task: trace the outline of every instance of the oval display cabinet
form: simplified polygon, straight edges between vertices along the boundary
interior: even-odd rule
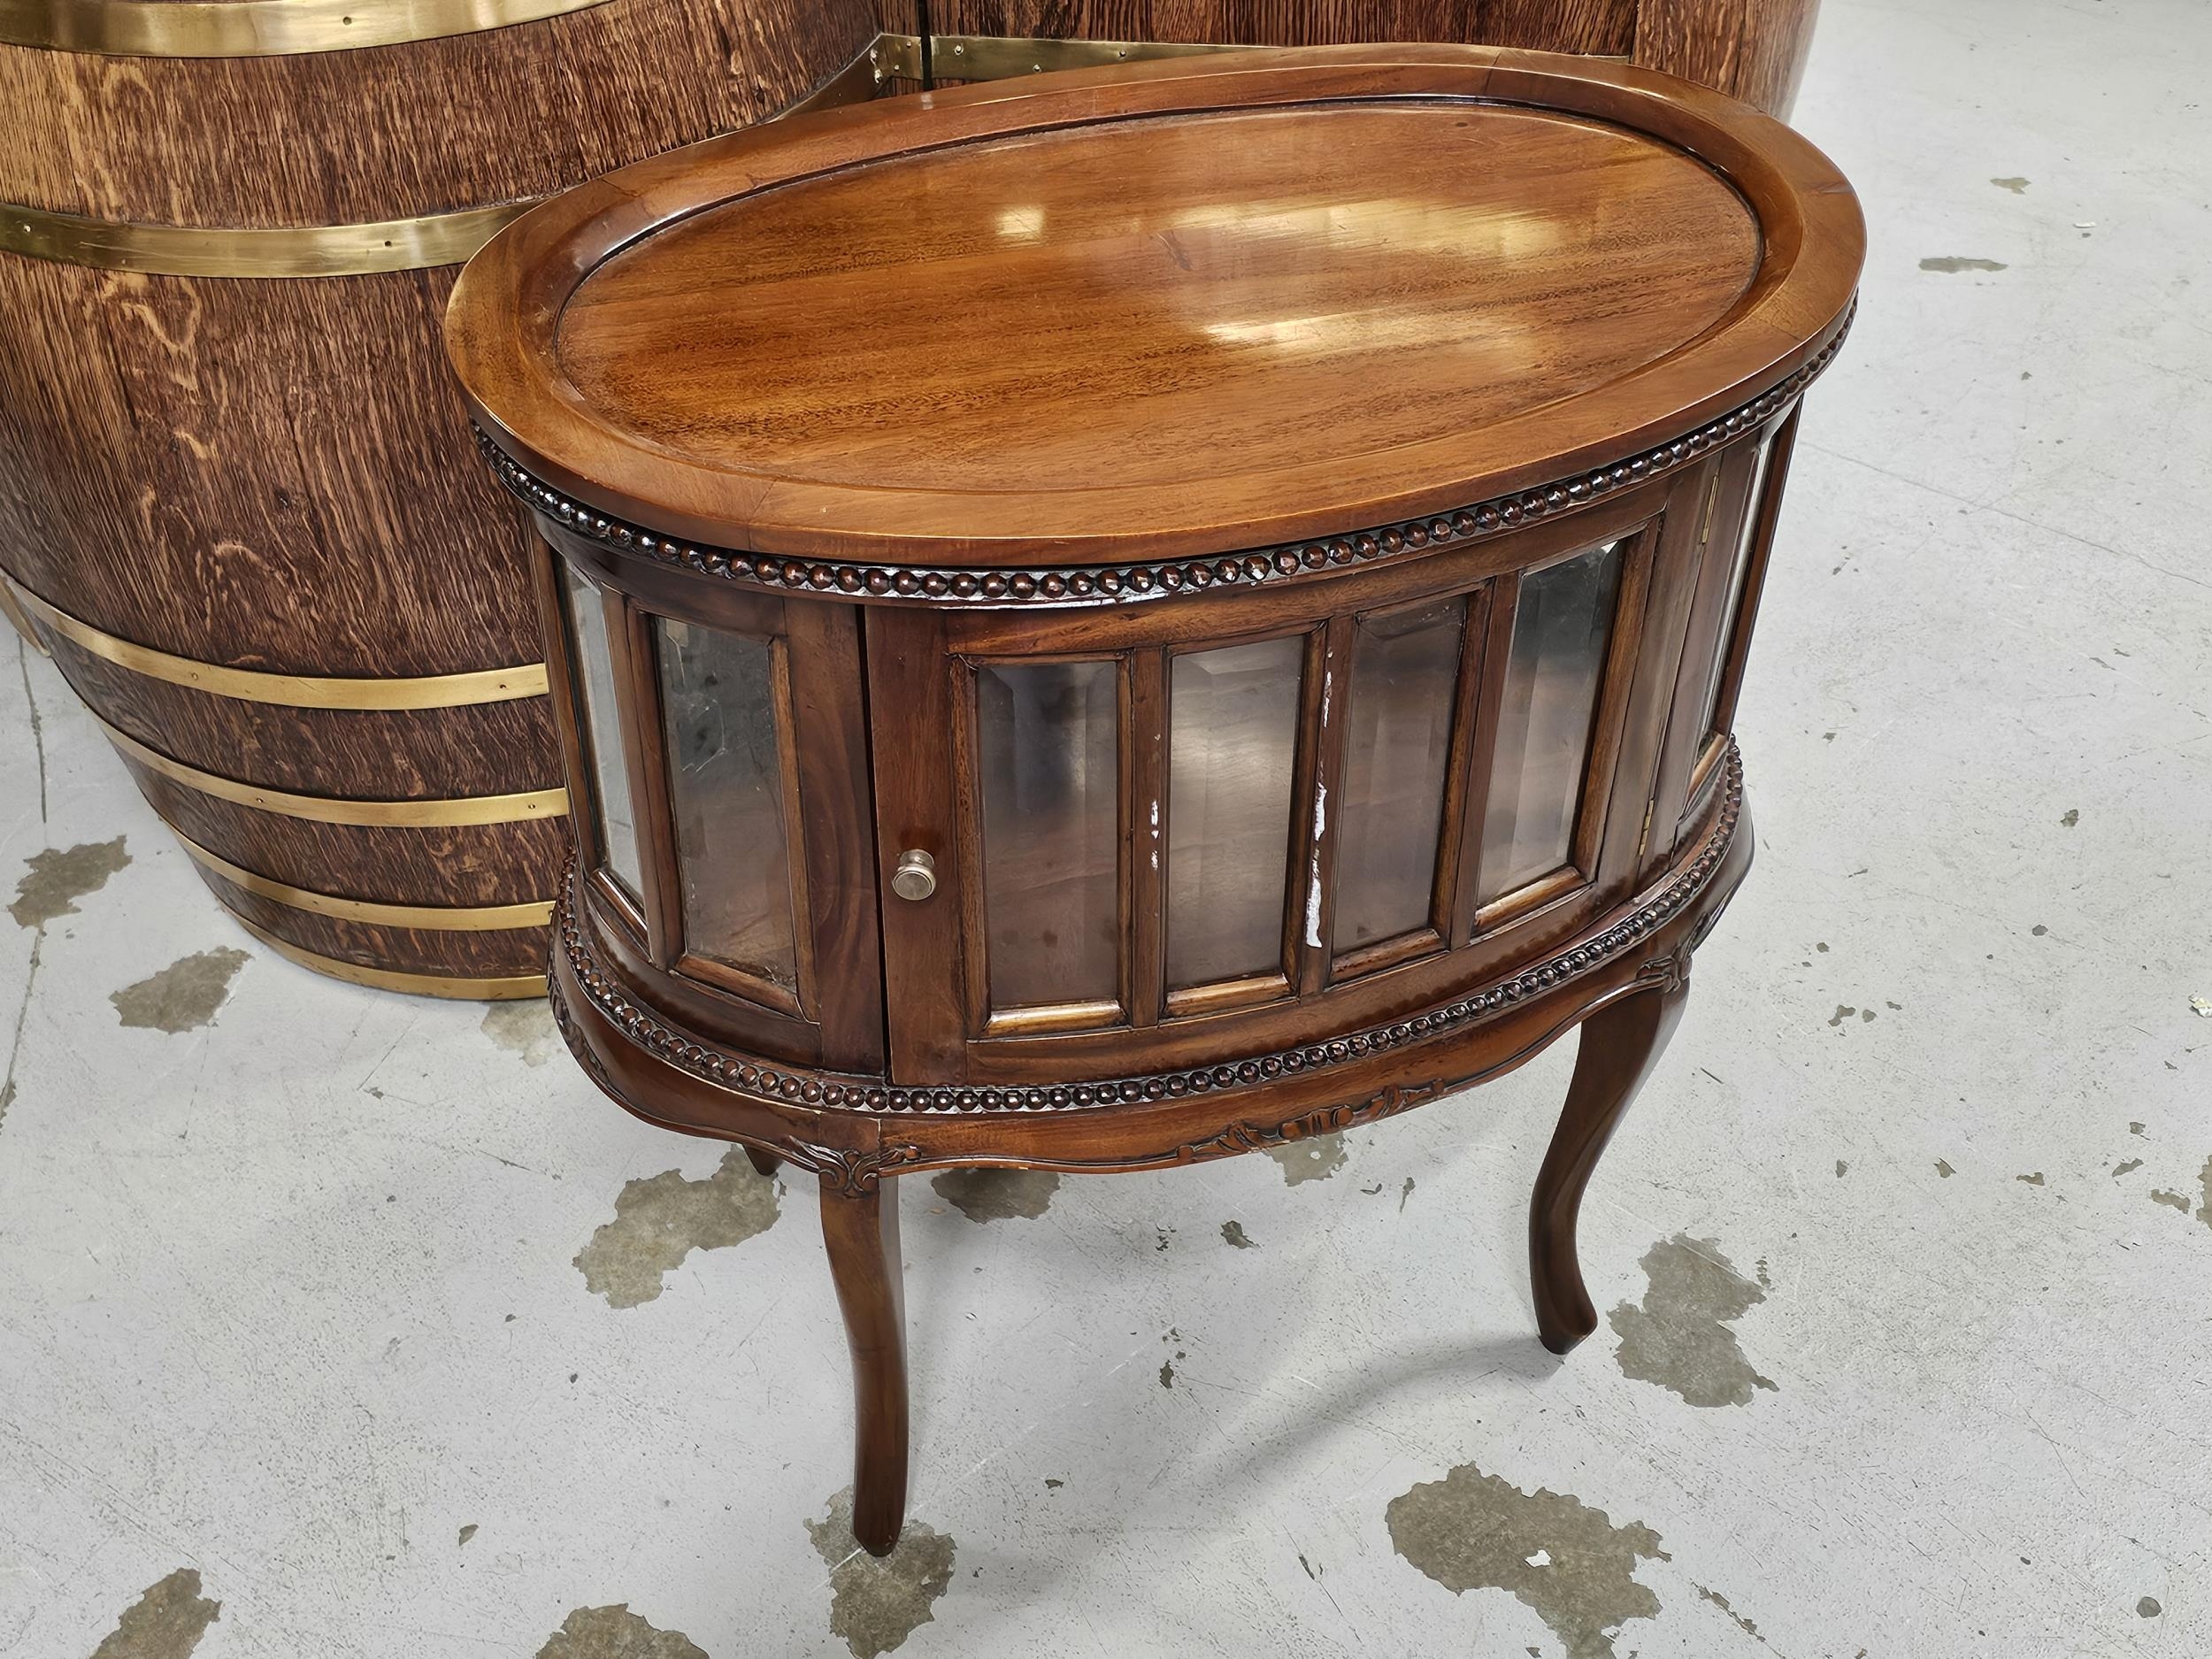
[[[453,437],[467,428],[441,360],[437,324],[458,264],[530,201],[637,157],[772,116],[865,60],[876,25],[866,0],[17,0],[0,15],[0,88],[14,114],[0,142],[0,303],[10,340],[0,357],[0,586],[10,617],[53,656],[220,900],[274,948],[326,972],[404,990],[480,997],[538,994],[566,809],[525,565],[528,542]]]
[[[1581,1023],[1577,1073],[1532,1203],[1532,1257],[1541,1334],[1563,1351],[1594,1325],[1572,1248],[1582,1184],[1682,1008],[1693,951],[1747,870],[1752,843],[1731,725],[1801,395],[1841,345],[1863,250],[1855,198],[1816,150],[1745,105],[1647,71],[1539,54],[1441,46],[1252,53],[986,87],[819,116],[647,162],[541,208],[495,239],[463,275],[447,331],[492,465],[551,545],[540,580],[581,849],[558,912],[552,996],[574,1054],[607,1092],[639,1115],[815,1172],[863,1400],[857,1535],[879,1551],[896,1535],[905,1466],[895,1178],[959,1164],[1101,1171],[1175,1165],[1370,1124],[1515,1066]]]

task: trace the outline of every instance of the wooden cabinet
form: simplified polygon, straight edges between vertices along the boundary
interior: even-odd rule
[[[1532,1264],[1543,1340],[1563,1352],[1595,1325],[1573,1256],[1574,1214],[1599,1152],[1679,1015],[1691,956],[1749,864],[1740,766],[1729,733],[1802,392],[1841,346],[1863,243],[1855,202],[1826,160],[1779,125],[1709,92],[1626,66],[1467,47],[1210,57],[957,91],[719,141],[618,173],[526,218],[488,246],[457,288],[448,338],[494,467],[549,544],[540,582],[580,853],[557,918],[553,1001],[579,1061],[632,1111],[816,1171],[863,1401],[857,1534],[877,1550],[896,1537],[906,1469],[894,1188],[898,1172],[977,1164],[1096,1171],[1174,1165],[1371,1123],[1515,1066],[1579,1024],[1578,1071],[1532,1205]]]

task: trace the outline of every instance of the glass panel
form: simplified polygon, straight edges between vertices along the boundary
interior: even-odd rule
[[[796,971],[773,649],[768,641],[664,618],[660,620],[658,663],[686,950],[796,989]]]
[[[1764,487],[1770,446],[1762,446],[1755,462],[1744,518],[1736,540],[1720,620],[1715,658],[1711,664],[1696,730],[1701,734],[1710,733],[1717,708],[1724,664],[1735,638],[1735,620],[1747,578],[1761,497]]]
[[[1570,856],[1619,580],[1622,542],[1589,550],[1523,578],[1513,627],[1483,833],[1479,901],[1484,904],[1563,865]]]
[[[990,1001],[995,1008],[1118,1000],[1119,992],[1118,812],[1119,665],[1110,662],[987,665],[978,671],[979,775],[984,825],[985,891]]]
[[[1341,802],[1328,814],[1341,825],[1335,869],[1333,947],[1340,953],[1429,925],[1464,610],[1464,598],[1456,597],[1362,618],[1356,625],[1345,732]]]
[[[635,822],[625,761],[603,595],[565,562],[560,565],[565,586],[578,672],[575,677],[582,704],[583,745],[594,780],[592,793],[596,830],[607,869],[634,898],[641,889]]]
[[[1279,970],[1304,638],[1295,636],[1176,656],[1171,662],[1166,959],[1168,984],[1177,987]]]

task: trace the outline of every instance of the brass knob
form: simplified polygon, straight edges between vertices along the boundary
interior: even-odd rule
[[[926,900],[933,895],[936,887],[934,858],[928,852],[919,849],[907,849],[901,854],[891,879],[892,890],[900,898],[912,902]]]

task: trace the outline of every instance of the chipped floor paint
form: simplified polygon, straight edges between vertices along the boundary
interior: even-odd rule
[[[1346,1164],[1347,1151],[1340,1133],[1286,1141],[1266,1149],[1266,1156],[1279,1164],[1286,1185],[1296,1185],[1313,1180],[1325,1179],[1338,1172]]]
[[[27,873],[19,879],[9,912],[20,927],[41,928],[60,917],[80,913],[74,901],[103,888],[110,878],[130,865],[124,835],[104,842],[81,843],[62,849],[45,849],[26,858]]]
[[[526,1066],[534,1069],[542,1067],[554,1056],[564,1052],[564,1045],[553,1018],[549,1003],[542,1000],[516,1000],[489,1004],[479,1025],[483,1034],[501,1048],[518,1056]]]
[[[826,1517],[803,1523],[817,1552],[830,1569],[829,1630],[845,1641],[855,1659],[875,1659],[901,1647],[918,1627],[933,1619],[935,1605],[951,1584],[956,1558],[956,1540],[909,1514],[898,1542],[889,1555],[879,1558],[861,1549],[851,1534],[852,1490],[849,1486],[830,1498]]]
[[[741,1146],[726,1149],[716,1171],[703,1180],[689,1180],[677,1169],[626,1183],[615,1201],[615,1218],[601,1225],[573,1259],[590,1292],[603,1296],[613,1309],[633,1308],[659,1297],[668,1275],[693,1251],[733,1247],[765,1232],[778,1218],[779,1202],[775,1181],[758,1173]]]
[[[1743,1278],[1721,1253],[1717,1240],[1696,1240],[1680,1233],[1655,1244],[1640,1261],[1648,1284],[1641,1305],[1619,1303],[1607,1317],[1619,1342],[1616,1356],[1621,1371],[1631,1379],[1659,1384],[1694,1407],[1747,1406],[1755,1388],[1774,1391],[1778,1386],[1750,1366],[1730,1325],[1767,1297],[1761,1286]]]
[[[230,948],[219,948],[183,957],[157,972],[111,994],[111,999],[122,1025],[179,1034],[209,1026],[228,997],[233,979],[251,958],[248,952]]]
[[[1529,1493],[1470,1463],[1452,1468],[1441,1480],[1418,1484],[1389,1502],[1384,1517],[1394,1549],[1419,1571],[1456,1594],[1486,1587],[1504,1590],[1534,1610],[1560,1639],[1570,1659],[1611,1659],[1617,1652],[1612,1634],[1631,1619],[1655,1619],[1663,1609],[1658,1595],[1635,1577],[1640,1562],[1670,1560],[1657,1532],[1638,1522],[1615,1526],[1605,1511],[1544,1487]]]
[[[657,1628],[626,1603],[572,1610],[560,1627],[538,1650],[534,1659],[710,1659],[704,1650],[680,1632]]]
[[[209,1625],[219,1617],[220,1601],[203,1596],[201,1575],[194,1569],[180,1569],[151,1586],[122,1615],[115,1629],[93,1650],[91,1659],[187,1659],[197,1647]]]
[[[948,1171],[933,1178],[933,1189],[971,1220],[979,1223],[1013,1219],[1034,1219],[1044,1216],[1061,1184],[1061,1176],[1052,1171],[1016,1169],[972,1168]]]

